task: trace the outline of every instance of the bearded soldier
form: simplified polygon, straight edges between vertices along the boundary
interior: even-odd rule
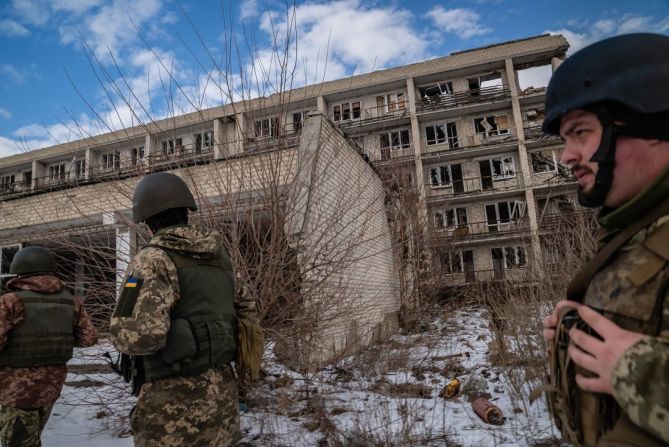
[[[148,245],[137,253],[127,270],[119,301],[112,318],[110,328],[115,346],[122,352],[131,356],[133,379],[141,388],[136,406],[131,415],[131,426],[136,446],[227,446],[235,443],[239,431],[238,399],[235,379],[230,364],[234,358],[237,346],[237,317],[256,320],[255,301],[244,299],[235,302],[235,287],[232,266],[222,243],[222,236],[216,232],[198,229],[188,225],[188,210],[196,211],[196,203],[186,183],[177,175],[162,172],[146,176],[136,187],[133,198],[133,220],[147,224],[154,235]]]
[[[10,264],[10,274],[14,276],[6,285],[9,292],[0,297],[0,438],[3,447],[41,446],[40,437],[55,402],[59,396],[67,374],[66,364],[72,356],[74,346],[85,347],[94,345],[97,340],[97,333],[80,299],[74,297],[64,289],[62,282],[56,275],[56,265],[52,254],[42,247],[30,246],[19,250]]]
[[[567,58],[554,74],[547,88],[544,130],[565,139],[561,162],[570,166],[578,181],[580,204],[599,208],[599,246],[594,258],[582,268],[569,285],[567,296],[544,321],[544,336],[549,342],[550,372],[549,402],[557,423],[565,438],[576,445],[597,446],[665,446],[669,445],[669,203],[669,36],[643,33],[613,37],[586,47]]]

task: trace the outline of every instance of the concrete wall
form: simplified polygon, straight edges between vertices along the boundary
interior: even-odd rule
[[[298,262],[303,280],[302,290],[305,298],[305,311],[321,329],[299,353],[302,361],[312,365],[370,343],[376,336],[384,336],[395,329],[397,324],[396,316],[400,306],[400,287],[384,203],[385,196],[382,182],[377,173],[347,141],[341,132],[337,129],[321,114],[313,114],[306,121],[298,153],[298,167],[295,184],[287,203],[288,217],[285,229],[298,253]]]

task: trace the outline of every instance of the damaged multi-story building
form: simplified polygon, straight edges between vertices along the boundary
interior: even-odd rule
[[[292,274],[268,279],[264,263],[270,256],[259,243],[249,252],[232,253],[233,258],[254,258],[255,267],[241,268],[241,280],[257,297],[268,292],[258,285],[288,284],[273,302],[265,302],[266,317],[290,307],[289,300],[300,302],[290,316],[307,313],[318,328],[315,359],[326,359],[395,330],[400,307],[412,298],[409,290],[419,278],[402,264],[420,250],[408,242],[420,231],[427,257],[420,262],[440,288],[517,278],[540,259],[553,256],[542,244],[541,232],[556,216],[573,210],[574,183],[557,159],[561,141],[542,134],[544,88],[520,88],[519,73],[540,66],[554,70],[565,56],[569,44],[561,35],[543,35],[455,53],[428,61],[327,82],[191,113],[0,159],[1,271],[6,272],[13,253],[22,245],[39,243],[53,248],[73,290],[91,303],[112,307],[121,272],[145,239],[128,218],[133,187],[143,174],[168,169],[184,177],[196,193],[200,209],[194,220],[229,231],[228,242],[238,247],[249,246],[249,239],[266,238],[265,244],[272,246],[271,234],[280,233],[278,265]],[[399,223],[389,208],[410,206],[412,219]],[[396,201],[397,191],[408,192],[409,202]],[[256,230],[240,231],[240,225]]]

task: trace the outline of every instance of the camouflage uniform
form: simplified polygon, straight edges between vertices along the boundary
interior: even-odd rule
[[[0,367],[0,437],[3,446],[39,446],[41,433],[47,421],[53,405],[59,396],[67,373],[66,365],[56,365],[24,368]],[[23,323],[25,314],[24,307],[19,298],[13,291],[0,296],[0,351],[7,347],[9,332]],[[52,275],[36,275],[9,280],[7,288],[14,291],[27,290],[44,293],[59,293],[64,286],[57,277]],[[75,346],[84,347],[95,345],[97,339],[97,333],[80,299],[75,298],[75,303],[73,327],[75,339]]]
[[[238,401],[235,380],[230,367],[220,370],[211,369],[196,375],[170,377],[146,383],[142,386],[136,406],[131,415],[131,425],[136,446],[225,446],[234,444],[238,437],[239,427]],[[178,274],[176,267],[165,250],[153,246],[163,247],[195,258],[208,257],[223,250],[221,234],[184,226],[162,229],[152,239],[149,246],[137,253],[126,273],[126,283],[129,278],[137,279],[140,289],[130,316],[124,317],[115,314],[112,318],[110,328],[114,344],[122,352],[132,355],[149,355],[157,352],[165,346],[170,325],[170,313],[180,297]],[[254,301],[243,297],[235,302],[239,318],[257,319]]]
[[[669,216],[664,216],[638,233],[620,249],[612,258],[592,279],[584,298],[584,303],[601,312],[622,328],[651,335],[649,339],[638,342],[626,351],[615,367],[612,376],[614,397],[623,415],[614,428],[601,439],[597,445],[621,445],[615,442],[632,442],[624,445],[639,445],[652,446],[669,444],[669,299],[665,298],[669,291]],[[604,244],[609,241],[623,228],[654,208],[660,200],[666,199],[669,192],[669,170],[642,193],[621,207],[600,215],[600,242]]]

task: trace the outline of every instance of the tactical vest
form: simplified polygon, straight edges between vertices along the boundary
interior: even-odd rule
[[[237,341],[236,314],[234,304],[234,281],[230,260],[223,251],[219,258],[207,259],[198,259],[185,256],[158,246],[154,247],[163,249],[171,258],[177,269],[179,282],[180,296],[170,315],[170,328],[168,332],[166,346],[157,353],[143,357],[146,382],[168,377],[198,374],[210,368],[220,368],[232,362],[236,353]]]
[[[571,294],[570,299],[580,301],[598,311],[624,329],[652,336],[658,335],[661,329],[663,308],[669,282],[669,223],[664,223],[638,245],[630,243],[621,249],[616,249],[612,255],[590,280],[588,284],[570,284],[570,290],[587,290],[580,300],[578,294]],[[561,313],[555,341],[551,346],[549,372],[553,393],[549,395],[549,404],[557,424],[566,439],[577,446],[594,446],[607,433],[616,427],[615,434],[644,447],[666,446],[662,442],[654,438],[629,421],[611,396],[598,393],[586,392],[578,388],[574,378],[576,373],[588,375],[587,371],[581,369],[571,361],[567,354],[569,340],[565,312]]]
[[[74,297],[64,289],[54,294],[48,294],[25,290],[14,292],[20,299],[24,307],[24,321],[22,325],[10,331],[8,335],[8,345],[0,354],[0,366],[19,368],[58,365],[64,365],[72,358],[74,343],[74,333],[73,329],[74,315]]]

